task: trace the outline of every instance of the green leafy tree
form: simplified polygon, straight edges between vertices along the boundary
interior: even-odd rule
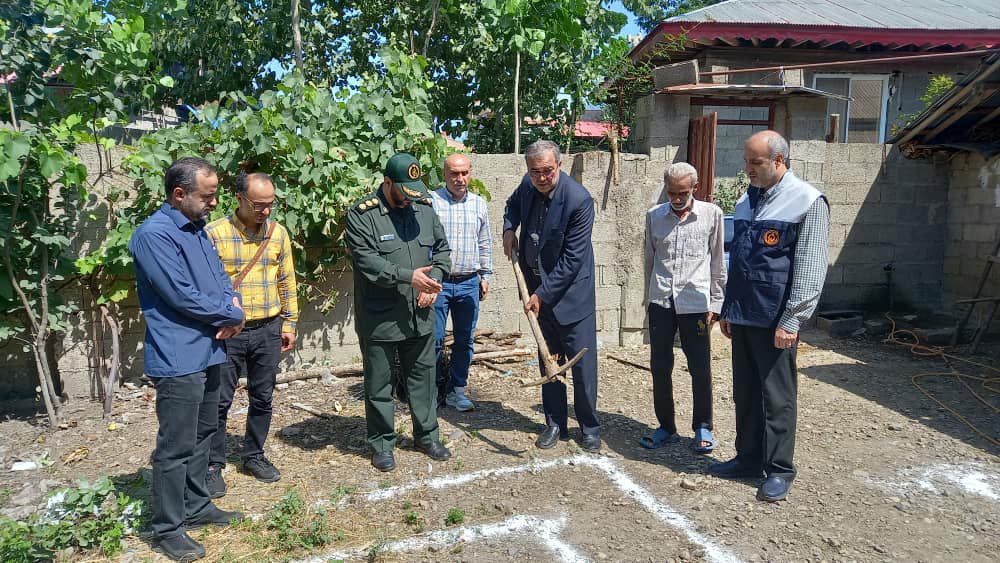
[[[105,10],[112,15],[134,11],[145,14],[147,30],[152,40],[148,71],[156,75],[161,69],[175,80],[174,88],[162,91],[155,102],[173,106],[179,101],[192,105],[219,100],[221,95],[228,91],[254,92],[273,87],[278,82],[274,67],[268,64],[272,61],[288,62],[291,52],[291,16],[289,2],[245,0],[110,0]]]
[[[306,81],[300,72],[288,73],[275,89],[251,96],[238,92],[224,94],[219,102],[206,104],[204,121],[158,131],[142,138],[124,165],[137,181],[136,190],[123,196],[132,204],[117,211],[118,228],[102,247],[86,257],[100,263],[131,264],[126,244],[136,226],[163,203],[163,173],[176,157],[201,154],[218,167],[223,186],[231,186],[240,170],[262,170],[274,177],[279,205],[273,216],[287,227],[293,237],[300,288],[307,299],[314,300],[324,309],[334,303],[336,295],[325,290],[345,252],[342,242],[345,212],[351,203],[381,184],[384,164],[395,151],[411,151],[430,172],[426,182],[434,186],[443,180],[439,170],[447,150],[444,140],[432,130],[427,90],[431,85],[426,75],[424,58],[385,50],[379,53],[386,72],[364,76],[354,89],[333,89],[327,84]],[[232,198],[223,190],[223,202],[216,211],[216,218],[231,208]]]
[[[484,0],[476,3],[459,0],[430,0],[404,3],[375,0],[367,2],[316,2],[303,15],[304,71],[309,78],[347,85],[356,80],[356,76],[370,72],[384,72],[377,51],[386,44],[411,54],[425,56],[433,86],[428,100],[437,130],[466,129],[470,144],[479,152],[510,152],[516,145],[515,115],[537,117],[551,128],[544,133],[566,135],[573,116],[578,114],[604,73],[591,64],[627,21],[624,15],[607,9],[601,0]]]
[[[74,304],[64,302],[56,290],[74,271],[70,239],[77,226],[81,204],[89,198],[88,170],[74,152],[81,144],[94,144],[100,149],[109,149],[115,142],[97,133],[111,126],[123,124],[130,114],[155,95],[158,87],[169,87],[169,79],[157,83],[148,73],[151,38],[144,30],[144,20],[137,12],[123,13],[112,19],[92,0],[22,0],[0,7],[0,77],[4,78],[0,119],[11,126],[0,130],[0,305],[9,318],[17,319],[0,327],[0,337],[20,341],[33,356],[40,381],[39,388],[50,421],[54,426],[61,417],[61,401],[57,392],[53,366],[46,355],[46,344],[53,333],[67,329],[67,316]]]

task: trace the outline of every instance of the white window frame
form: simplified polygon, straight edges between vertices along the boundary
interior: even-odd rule
[[[845,126],[844,143],[849,142],[850,128],[850,118],[852,97],[851,93],[852,83],[854,79],[865,80],[882,80],[882,90],[880,114],[879,133],[878,142],[883,145],[886,139],[887,113],[889,93],[889,74],[868,74],[846,73],[818,73],[813,75],[813,88],[816,89],[816,85],[817,79],[826,78],[848,78],[848,99],[846,103],[847,110],[847,115],[843,117]]]

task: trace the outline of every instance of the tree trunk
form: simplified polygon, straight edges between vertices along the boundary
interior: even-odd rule
[[[302,70],[303,63],[302,42],[299,21],[299,0],[292,0],[291,13],[291,17],[294,55],[296,67]]]
[[[107,326],[111,333],[112,339],[112,354],[109,368],[107,370],[107,375],[104,381],[104,407],[103,414],[104,418],[110,417],[112,412],[114,393],[119,377],[121,358],[120,339],[121,327],[119,322],[115,315],[111,312],[106,304],[100,306],[101,318]]]
[[[520,125],[519,102],[519,87],[520,69],[521,61],[519,50],[516,54],[516,60],[514,82],[513,111],[514,115],[513,137],[514,143],[514,154],[520,154]]]
[[[431,11],[432,15],[430,24],[425,37],[422,54],[426,58],[429,47],[429,44],[435,27],[440,7],[440,0],[432,0],[431,7]]]

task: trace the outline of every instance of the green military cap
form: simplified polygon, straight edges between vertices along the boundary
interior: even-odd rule
[[[413,156],[407,153],[397,153],[388,160],[385,168],[384,175],[400,185],[405,196],[410,200],[416,202],[429,197],[429,192],[421,179],[422,171],[418,160]]]

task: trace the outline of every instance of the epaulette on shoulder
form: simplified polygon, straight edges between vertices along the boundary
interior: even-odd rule
[[[372,198],[365,199],[359,202],[355,207],[362,212],[365,212],[371,209],[376,209],[379,205],[379,200],[375,197],[370,197]]]

